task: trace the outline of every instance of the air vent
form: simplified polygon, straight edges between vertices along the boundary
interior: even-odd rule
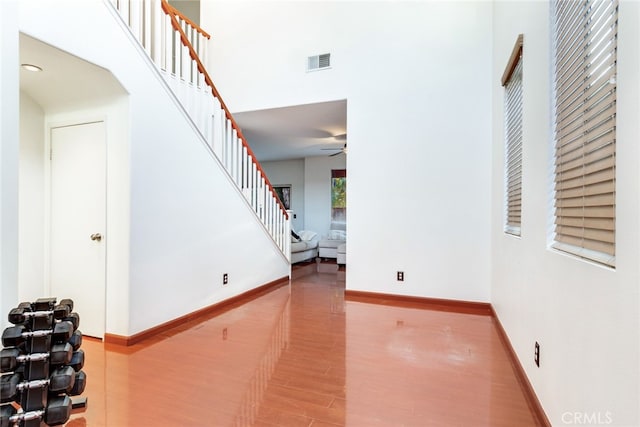
[[[318,55],[308,57],[307,71],[321,70],[322,69],[330,68],[330,53]]]

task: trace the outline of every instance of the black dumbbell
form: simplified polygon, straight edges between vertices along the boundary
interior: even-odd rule
[[[36,317],[47,317],[52,316],[56,319],[63,319],[68,317],[71,313],[68,305],[57,305],[53,310],[37,311],[32,311],[31,307],[22,306],[27,303],[22,303],[19,307],[12,309],[9,313],[8,318],[9,322],[15,325],[25,324],[30,319]]]
[[[17,410],[13,405],[9,404],[2,404],[0,407],[0,427],[13,427],[16,423],[10,418],[16,414]]]
[[[74,307],[74,303],[73,300],[69,299],[62,299],[59,303],[58,305],[61,306],[67,306],[69,312],[72,312]]]
[[[55,306],[53,310],[53,315],[55,319],[64,320],[69,320],[73,322],[76,329],[75,323],[73,319],[68,319],[68,317],[72,315],[73,307],[73,301],[69,299],[63,299],[60,303]],[[77,323],[79,323],[79,317],[78,315]]]
[[[71,359],[67,364],[67,365],[72,367],[76,372],[80,371],[83,368],[85,359],[85,355],[83,350],[77,350],[72,353],[72,357]]]
[[[77,396],[83,393],[86,385],[86,373],[81,370],[76,373],[76,375],[74,385],[72,389],[68,393],[68,395],[73,396]]]
[[[48,387],[50,392],[62,392],[67,393],[71,391],[75,383],[76,373],[74,369],[70,366],[63,366],[54,370],[51,375],[49,379]]]
[[[55,344],[51,347],[49,360],[51,365],[65,365],[69,363],[73,354],[73,348],[71,344],[67,343],[61,343],[59,344]]]
[[[49,397],[44,416],[44,420],[47,425],[52,426],[65,424],[69,420],[72,409],[72,402],[70,398],[66,396],[57,396]]]
[[[17,307],[19,308],[14,308],[9,312],[8,317],[9,322],[13,324],[21,324],[25,322],[29,317],[35,317],[35,315],[31,308],[32,307]],[[36,312],[44,316],[46,312]]]
[[[52,329],[32,331],[27,330],[24,325],[18,325],[6,328],[2,335],[2,343],[4,347],[13,347],[18,346],[24,342],[29,338],[34,337],[41,337],[51,335],[54,343],[63,343],[69,341],[73,334],[73,326],[71,322],[66,321],[62,321],[56,323]]]
[[[50,365],[65,365],[71,362],[73,355],[73,348],[68,342],[63,344],[57,344],[53,345],[50,352],[46,353],[40,353],[24,354],[19,348],[13,347],[4,348],[0,352],[0,372],[4,373],[14,371],[22,363],[33,361],[40,361],[49,359]],[[80,366],[76,371],[82,368]],[[81,361],[84,362],[84,357]]]
[[[18,425],[23,425],[24,421],[43,419],[46,424],[52,426],[57,425],[61,425],[67,422],[70,417],[72,408],[72,400],[67,396],[55,396],[48,399],[46,410],[40,410],[17,413],[17,410],[11,404],[7,404],[0,406],[0,427],[12,427]]]
[[[31,361],[40,361],[48,359],[49,355],[48,353],[40,353],[24,354],[19,348],[13,347],[10,347],[0,350],[0,372],[4,373],[9,372],[13,372],[19,364]]]
[[[28,381],[22,381],[22,375],[17,373],[0,377],[0,402],[4,403],[16,400],[18,394],[24,390],[48,387],[49,392],[58,393],[67,393],[71,391],[75,384],[75,371],[69,365],[55,369],[49,379],[45,379]]]
[[[22,302],[15,308],[11,310],[8,317],[10,322],[14,324],[20,324],[25,323],[30,317],[46,317],[51,315],[56,319],[62,319],[68,317],[73,310],[74,304],[71,299],[62,299],[59,304],[55,305],[55,298],[45,298],[43,299],[38,299],[36,303]],[[77,322],[72,321],[77,328]]]
[[[37,299],[35,306],[38,307],[38,302],[42,302],[45,304],[49,303],[50,311],[52,308],[55,319],[61,319],[69,315],[73,310],[74,305],[72,300],[68,299],[64,299],[59,302],[61,303],[55,304],[55,298],[45,298],[43,299]]]
[[[29,302],[22,302],[15,308],[21,309],[25,311],[34,311],[33,308],[32,304]]]
[[[16,324],[15,320],[19,320],[14,317],[18,314],[16,313],[21,313],[32,312],[33,310],[31,303],[27,302],[21,302],[17,307],[13,309],[9,312],[8,319],[10,323]],[[21,322],[16,322],[19,323]]]
[[[70,321],[73,325],[74,331],[78,329],[80,322],[80,317],[78,313],[72,312],[67,316],[62,318],[61,320],[66,321]]]
[[[80,330],[76,330],[68,341],[72,346],[74,351],[78,350],[81,347],[82,343],[82,334]]]
[[[7,375],[0,377],[0,403],[12,402],[16,395],[21,380],[21,376],[18,374],[14,374],[10,375]]]

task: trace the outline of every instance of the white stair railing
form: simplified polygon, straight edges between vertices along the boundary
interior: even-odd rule
[[[237,124],[214,85],[203,64],[207,53],[207,43],[211,36],[164,0],[108,0],[116,9],[133,34],[156,65],[171,89],[216,156],[284,255],[290,260],[290,218]]]

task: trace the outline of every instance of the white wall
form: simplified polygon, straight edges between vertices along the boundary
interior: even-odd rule
[[[301,2],[251,1],[239,2],[209,1],[201,3],[201,25],[215,33],[215,43],[210,44],[209,69],[217,86],[232,111],[248,111],[340,99],[348,99],[348,208],[349,262],[347,288],[430,297],[488,301],[490,293],[491,109],[491,52],[492,4],[487,2]],[[331,70],[305,73],[307,55],[331,52]],[[307,214],[314,209],[305,203],[305,227],[318,227]],[[395,281],[396,270],[405,270],[405,281],[401,284]]]
[[[305,229],[305,214],[304,210],[305,204],[305,166],[303,158],[294,160],[262,162],[260,162],[269,180],[274,186],[283,185],[291,185],[291,208],[295,216],[292,220],[292,228],[299,231]]]
[[[309,157],[305,158],[305,208],[306,228],[326,237],[329,231],[331,222],[331,173],[332,169],[346,169],[346,156],[340,155],[332,157],[327,156]],[[350,201],[349,196],[349,178],[347,178],[347,218],[350,215],[349,206]],[[346,233],[349,237],[349,228]]]
[[[41,107],[25,93],[21,92],[20,97],[20,147],[19,170],[19,251],[18,255],[19,265],[19,301],[32,301],[45,295],[45,275],[44,271],[45,259],[45,248],[43,236],[45,236],[45,178],[44,174],[45,146],[45,114]]]
[[[152,72],[153,66],[144,57],[110,10],[108,2],[51,2],[34,0],[20,2],[20,27],[25,33],[111,71],[130,95],[127,120],[130,127],[124,139],[128,142],[129,187],[119,189],[130,197],[129,216],[128,252],[129,256],[128,280],[118,288],[116,298],[122,303],[118,308],[116,324],[107,323],[108,333],[130,335],[287,275],[290,267],[240,193],[230,183],[228,177],[177,105],[173,101],[159,75]],[[229,286],[222,287],[222,273],[229,273]]]
[[[218,165],[187,123],[171,119],[177,115],[169,106],[156,103],[152,108],[148,120],[164,117],[164,121],[134,129],[132,134],[131,243],[131,320],[133,332],[220,301],[289,274],[289,265],[251,211],[242,195],[231,185],[231,181]],[[137,310],[133,308],[146,305],[160,308],[155,310]],[[222,278],[227,272],[230,284],[222,286]],[[145,120],[141,116],[131,123]]]
[[[550,193],[552,130],[550,106],[550,35],[548,2],[526,2],[496,2],[494,8],[494,60],[491,81],[493,93],[492,266],[492,303],[552,424],[562,425],[575,423],[576,417],[598,417],[603,424],[622,426],[639,425],[640,380],[638,271],[640,218],[638,185],[640,164],[639,141],[639,44],[640,8],[637,3],[622,1],[619,10],[618,88],[616,213],[616,269],[609,269],[548,249],[547,235],[552,223],[552,210]],[[503,233],[504,203],[503,89],[500,80],[518,33],[524,33],[523,84],[523,193],[522,238],[514,238]],[[534,341],[541,343],[541,365],[538,369],[533,362]]]
[[[359,43],[374,44],[375,40],[367,41],[355,39],[362,25],[374,26],[374,22],[366,23],[371,14],[360,14],[360,6],[330,2],[304,2],[250,1],[234,2],[207,0],[200,3],[201,28],[212,33],[207,67],[225,102],[232,112],[248,111],[326,101],[344,100],[348,84],[348,74],[356,65],[349,56],[357,51]],[[306,73],[307,56],[331,52],[333,68],[329,71]],[[359,16],[356,23],[352,16]],[[362,69],[372,68],[363,64]]]
[[[19,99],[18,76],[19,64],[17,23],[15,18],[18,8],[17,1],[13,0],[0,1],[0,163],[0,325],[6,324],[7,313],[15,305],[18,295],[18,190],[17,184],[19,175],[18,167],[19,161]]]

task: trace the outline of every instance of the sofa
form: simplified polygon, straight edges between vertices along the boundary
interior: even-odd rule
[[[292,230],[291,243],[291,264],[314,259],[318,256],[318,251],[319,237],[317,233],[308,230],[304,230],[297,233]]]
[[[337,247],[337,258],[336,263],[340,265],[346,265],[346,243],[345,243]]]
[[[326,237],[319,241],[319,257],[324,258],[334,258],[337,260],[340,247],[343,255],[346,251],[346,225],[343,223],[334,223],[332,222],[330,230]],[[344,261],[343,256],[340,261]]]

